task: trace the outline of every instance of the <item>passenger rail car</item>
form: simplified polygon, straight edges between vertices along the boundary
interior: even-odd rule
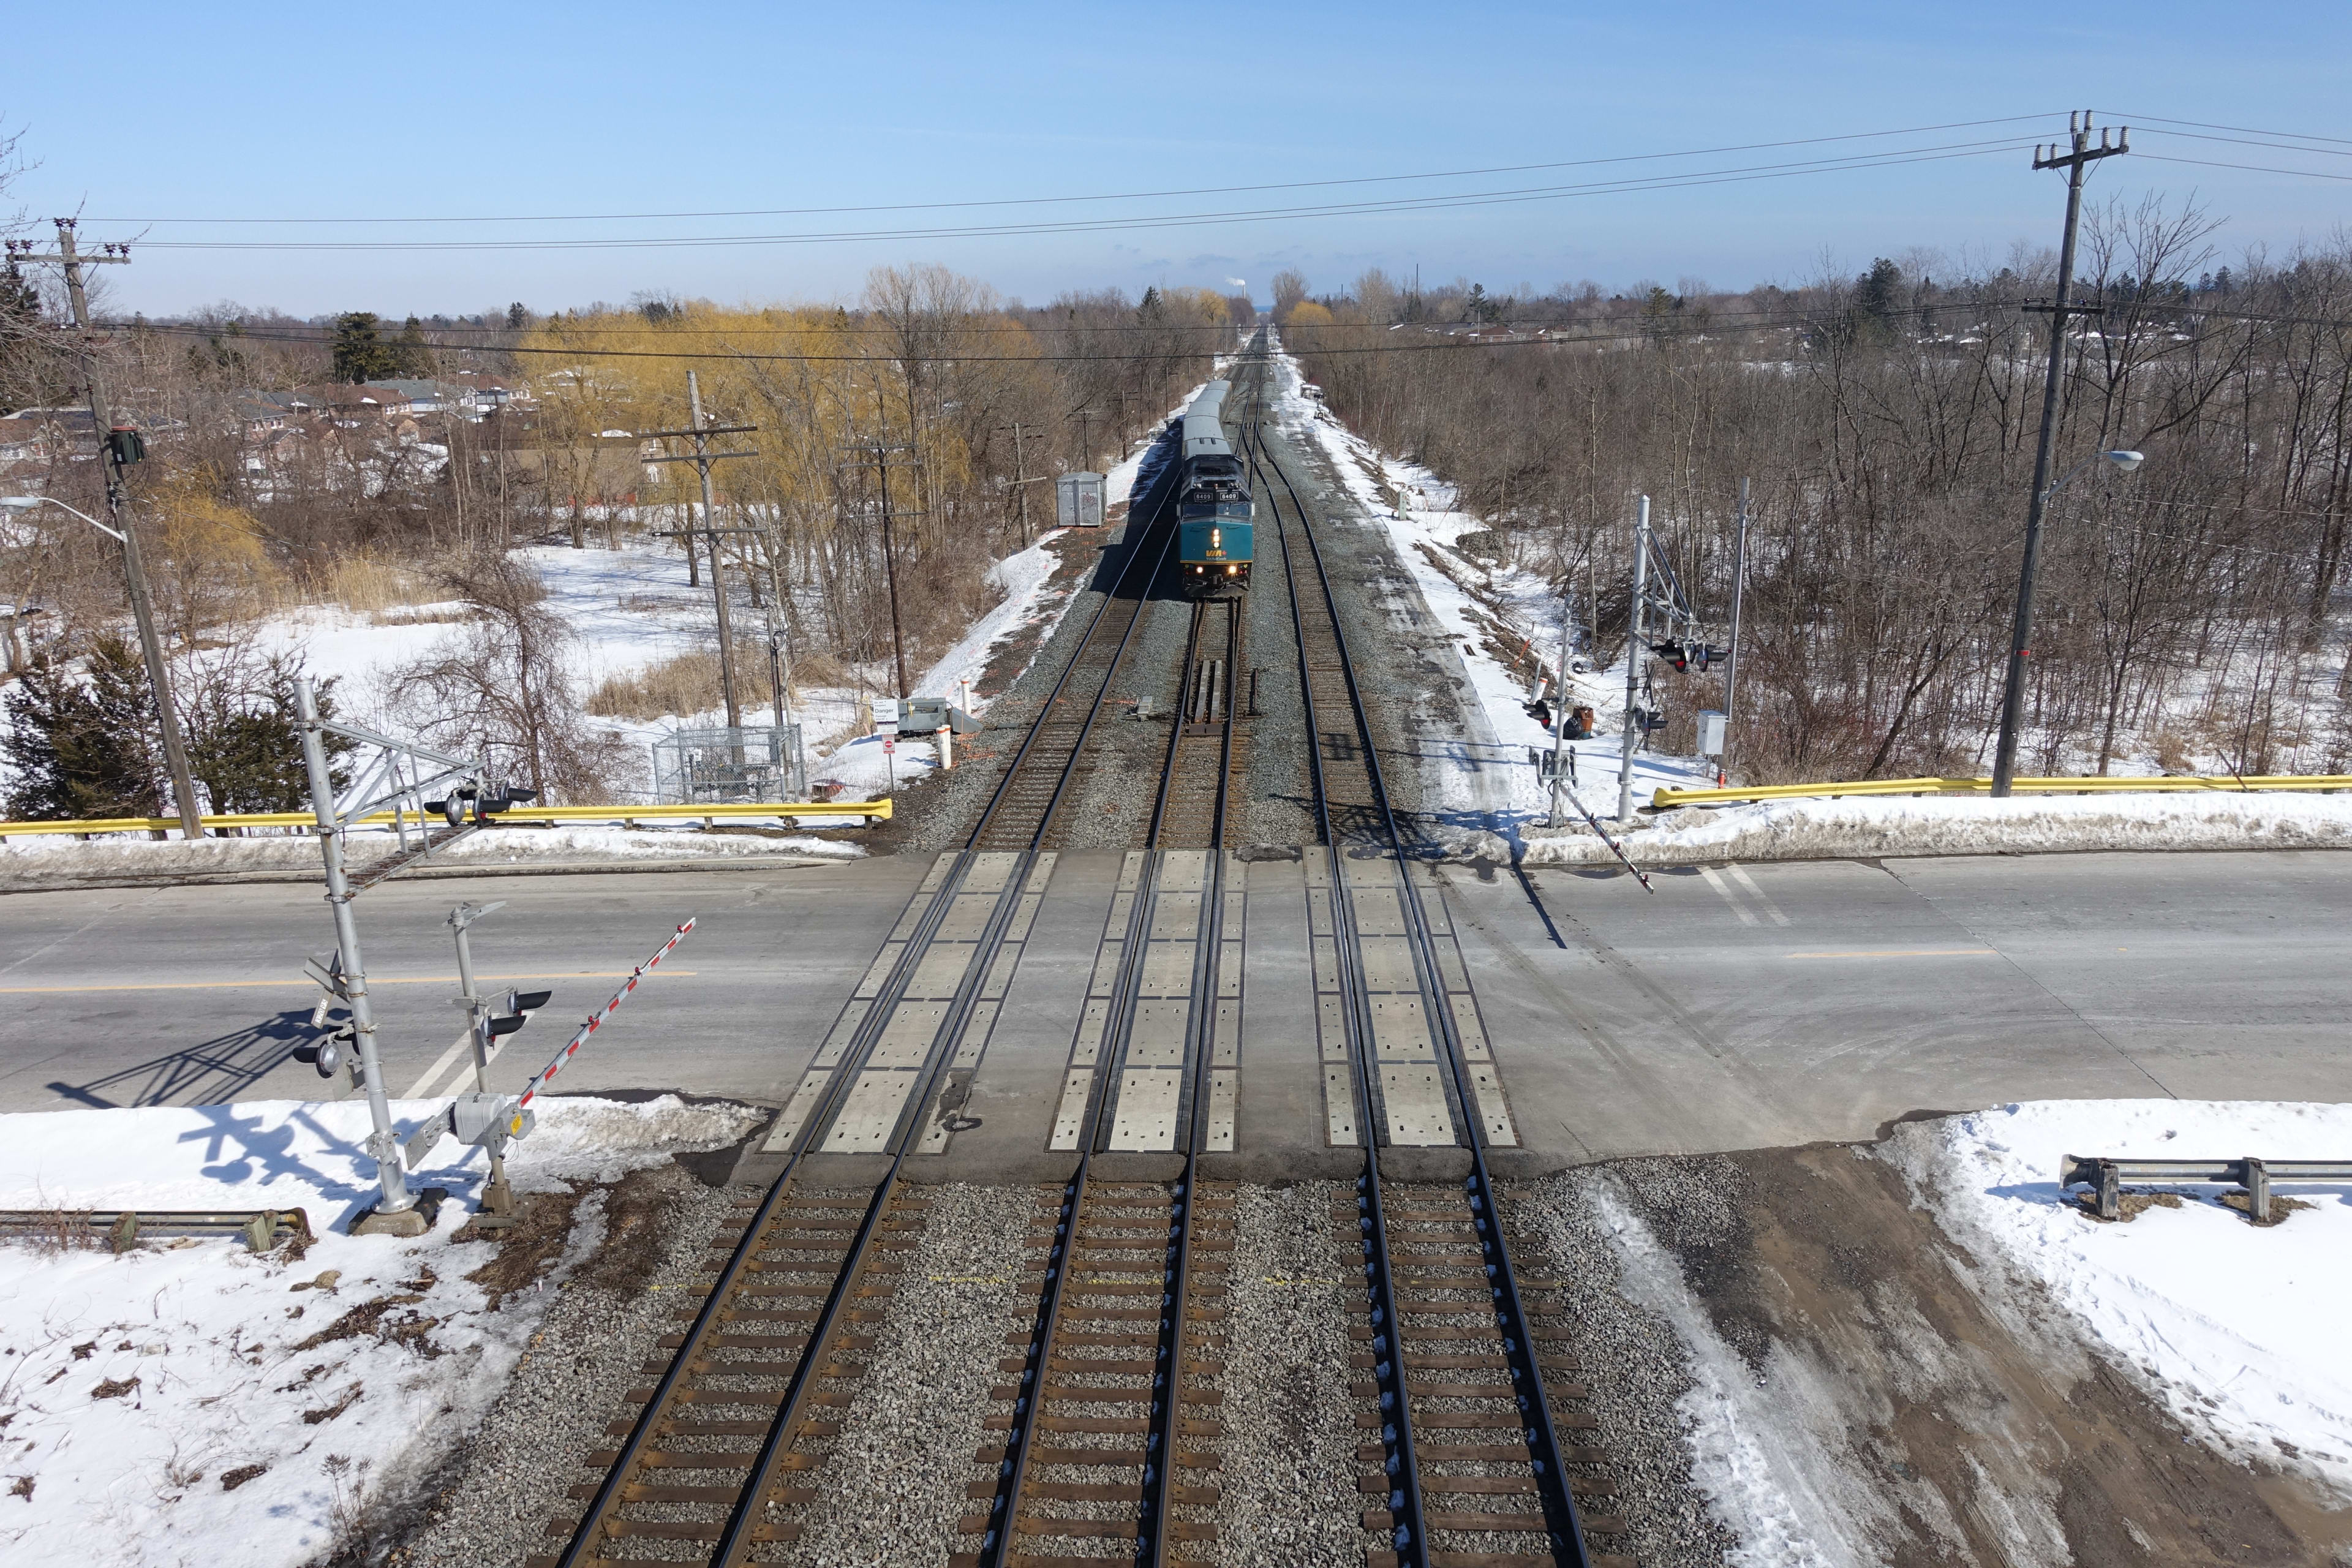
[[[1210,384],[1181,416],[1178,507],[1180,571],[1186,595],[1196,599],[1238,595],[1247,587],[1254,556],[1252,500],[1242,463],[1225,437],[1221,411],[1231,384],[1218,380]]]

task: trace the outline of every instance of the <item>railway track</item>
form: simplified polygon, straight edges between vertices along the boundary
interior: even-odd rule
[[[995,1478],[971,1484],[972,1500],[989,1505],[961,1521],[961,1532],[977,1547],[950,1556],[950,1568],[1056,1568],[1101,1560],[1099,1545],[1114,1542],[1127,1562],[1151,1566],[1213,1559],[1217,1505],[1224,1277],[1234,1243],[1232,1188],[1201,1181],[1198,1165],[1211,1141],[1219,1009],[1201,1002],[1220,995],[1228,863],[1224,842],[1237,759],[1242,605],[1228,599],[1194,605],[1177,711],[1128,916],[1104,1045],[1089,1083],[1072,1179],[1042,1198],[1031,1241],[1037,1308],[1001,1371],[1018,1379],[994,1391],[1010,1408],[989,1424],[1003,1435],[974,1456]],[[1102,1182],[1094,1175],[1135,1031],[1151,933],[1171,915],[1194,929],[1191,997],[1180,1043],[1182,1079],[1176,1108],[1183,1174],[1168,1184]],[[1170,848],[1206,850],[1198,877],[1163,879]]]
[[[1066,1568],[1114,1559],[1151,1565],[1214,1560],[1220,1496],[1225,1277],[1235,1237],[1233,1189],[1201,1178],[1201,1157],[1233,1130],[1227,1054],[1239,1029],[1224,926],[1241,868],[1224,846],[1236,780],[1244,613],[1232,600],[1197,605],[1147,849],[1122,885],[1124,942],[1086,1090],[1073,1176],[1040,1195],[1024,1262],[1031,1320],[1011,1336],[952,1563],[957,1568]],[[918,1244],[928,1200],[907,1178],[906,1162],[946,1124],[968,1038],[1003,996],[1006,944],[1022,941],[1053,858],[1045,847],[1142,611],[1142,592],[1107,599],[961,852],[940,858],[841,1016],[771,1142],[783,1172],[714,1242],[708,1296],[678,1315],[596,1464],[604,1479],[572,1489],[580,1514],[550,1524],[566,1545],[531,1568],[686,1561],[730,1565],[792,1556],[890,1305],[903,1252]],[[1340,1219],[1354,1222],[1367,1310],[1354,1334],[1369,1568],[1622,1561],[1588,1556],[1575,1499],[1604,1495],[1596,1449],[1558,1443],[1591,1419],[1550,1411],[1583,1394],[1556,1342],[1563,1323],[1526,1310],[1484,1160],[1486,1086],[1465,1066],[1423,908],[1410,882],[1312,526],[1276,458],[1252,444],[1286,568],[1313,733],[1310,766],[1326,862],[1318,885],[1346,986],[1354,1123],[1364,1131],[1365,1171]],[[1447,1109],[1469,1140],[1473,1172],[1462,1185],[1385,1186],[1373,1005],[1361,905],[1386,910],[1422,983],[1421,1012],[1444,1048]],[[1138,1079],[1165,1092],[1171,1080],[1181,1175],[1167,1182],[1108,1179],[1097,1171]],[[805,1156],[836,1147],[887,1155],[887,1173],[870,1187],[803,1186]],[[1145,1018],[1150,952],[1164,968],[1171,930],[1191,942],[1190,1007]],[[1122,574],[1158,571],[1164,548],[1133,550]]]
[[[1244,602],[1234,599],[1196,601],[1192,608],[1177,710],[1171,715],[1171,742],[1149,837],[1153,847],[1218,847],[1227,801],[1240,786],[1245,758],[1246,683],[1243,676],[1245,621]]]
[[[1176,545],[1172,493],[1176,465],[1171,463],[1130,516],[1143,518],[1139,537],[1130,540],[1118,583],[1097,609],[1080,646],[1044,702],[985,808],[971,842],[975,849],[1008,850],[1040,845],[1061,804],[1090,772],[1086,742],[1110,702],[1117,673],[1150,603],[1150,591]]]
[[[670,1354],[643,1369],[655,1381],[627,1393],[638,1413],[607,1428],[619,1446],[590,1456],[604,1479],[571,1489],[580,1514],[550,1521],[563,1551],[530,1560],[530,1568],[573,1568],[688,1559],[724,1568],[770,1557],[801,1539],[801,1513],[820,1497],[841,1410],[851,1404],[897,1280],[897,1253],[915,1244],[927,1199],[906,1180],[906,1161],[945,1124],[952,1068],[975,1017],[1002,999],[1001,952],[1022,936],[1043,889],[1046,837],[1082,769],[1086,739],[1101,710],[1174,537],[1160,517],[1171,485],[1148,493],[1144,525],[1072,661],[1065,668],[961,851],[940,859],[837,1021],[768,1145],[786,1162],[762,1199],[745,1206],[716,1244],[708,1293],[659,1342]],[[836,1145],[887,1156],[887,1173],[870,1188],[802,1190],[805,1156]],[[951,994],[941,998],[934,955],[948,945],[964,949]],[[1160,1521],[1192,1502],[1185,1489],[1145,1484]],[[1153,1426],[1164,1444],[1191,1436],[1173,1416]],[[1122,1208],[1098,1203],[1084,1210],[1090,1226]],[[920,1046],[911,1072],[903,1065],[910,1046]],[[1171,1205],[1186,1215],[1193,1205],[1181,1195]]]
[[[1576,1496],[1608,1496],[1598,1447],[1561,1444],[1559,1432],[1592,1427],[1589,1415],[1555,1415],[1551,1405],[1588,1394],[1563,1344],[1564,1319],[1528,1310],[1486,1160],[1487,1140],[1498,1125],[1499,1089],[1466,1054],[1427,912],[1408,872],[1411,841],[1393,813],[1322,551],[1296,485],[1262,437],[1265,363],[1254,376],[1248,457],[1262,512],[1272,510],[1297,637],[1309,748],[1309,772],[1326,864],[1309,879],[1340,973],[1354,1121],[1366,1153],[1353,1201],[1337,1217],[1353,1225],[1367,1317],[1351,1329],[1360,1415],[1363,1527],[1384,1542],[1367,1550],[1367,1568],[1492,1568],[1544,1563],[1630,1568],[1631,1559],[1592,1554],[1586,1535],[1622,1530],[1617,1519],[1580,1514]],[[1390,1092],[1402,1087],[1379,1055],[1380,1036],[1418,1026],[1428,1030],[1448,1113],[1471,1161],[1460,1184],[1392,1187],[1382,1179],[1381,1149],[1399,1115]],[[1374,969],[1395,974],[1409,959],[1418,1005],[1375,1013]]]

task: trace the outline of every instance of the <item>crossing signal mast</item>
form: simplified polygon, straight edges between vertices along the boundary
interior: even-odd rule
[[[1696,667],[1701,671],[1729,659],[1732,648],[1705,641],[1700,618],[1691,605],[1668,555],[1650,524],[1650,499],[1643,495],[1638,501],[1628,643],[1624,725],[1622,744],[1618,818],[1622,826],[1632,824],[1633,755],[1649,736],[1665,728],[1664,713],[1643,701],[1657,702],[1647,671],[1648,656],[1664,660],[1679,673]]]
[[[303,677],[296,684],[298,722],[338,944],[332,957],[312,960],[308,971],[323,991],[312,1020],[320,1027],[339,1006],[347,1016],[333,1034],[296,1051],[327,1078],[346,1068],[366,1091],[373,1131],[362,1145],[378,1163],[380,1198],[349,1223],[352,1234],[420,1235],[430,1229],[445,1193],[438,1188],[412,1193],[404,1179],[376,1040],[376,1031],[352,907],[356,892],[346,868],[341,837],[352,824],[386,806],[396,810],[437,808],[456,826],[470,801],[476,821],[532,794],[510,789],[493,777],[480,758],[462,758],[321,718],[312,683]],[[329,734],[374,748],[375,754],[339,793],[325,749]],[[428,803],[425,795],[438,791],[441,799]]]

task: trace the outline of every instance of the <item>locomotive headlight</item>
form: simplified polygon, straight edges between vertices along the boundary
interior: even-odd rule
[[[1237,564],[1228,564],[1225,569],[1228,575],[1237,575],[1238,568]]]
[[[1222,548],[1221,528],[1213,526],[1210,536],[1210,548],[1213,550]]]

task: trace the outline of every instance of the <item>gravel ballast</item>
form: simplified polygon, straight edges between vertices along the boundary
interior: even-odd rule
[[[702,1184],[674,1165],[634,1175],[614,1195],[598,1192],[582,1202],[571,1250],[550,1280],[562,1292],[500,1400],[431,1484],[425,1519],[391,1558],[404,1568],[475,1568],[520,1564],[528,1556],[561,1549],[545,1531],[557,1503],[582,1475],[580,1458],[614,1442],[604,1429],[623,1409],[618,1395],[633,1385],[677,1307],[697,1301],[709,1245],[738,1194]],[[625,1231],[614,1222],[625,1210],[636,1219]]]
[[[1216,1512],[1221,1563],[1360,1566],[1355,1414],[1349,1391],[1348,1325],[1360,1313],[1360,1289],[1335,1264],[1348,1240],[1331,1220],[1333,1206],[1347,1190],[1341,1184],[1321,1182],[1237,1190],[1234,1258],[1229,1279],[1220,1501]]]
[[[1008,1334],[1027,1326],[1033,1308],[1018,1290],[1021,1242],[1038,1205],[1034,1188],[959,1185],[924,1186],[930,1202],[921,1243],[907,1255],[888,1322],[884,1326],[817,1484],[818,1500],[797,1514],[804,1532],[789,1561],[875,1568],[936,1568],[952,1550],[958,1521],[976,1505],[964,1496],[994,1385]]]
[[[837,1437],[801,1445],[830,1450],[811,1503],[778,1513],[801,1524],[801,1541],[767,1549],[774,1562],[874,1568],[934,1568],[975,1542],[957,1535],[959,1521],[986,1508],[966,1488],[993,1474],[973,1456],[997,1436],[983,1422],[1006,1408],[992,1393],[1010,1381],[998,1368],[1031,1320],[1023,1247],[1040,1211],[1035,1186],[925,1185],[920,1242],[904,1253],[900,1283],[858,1381]],[[678,1309],[698,1302],[712,1236],[751,1189],[707,1189],[674,1168],[642,1173],[622,1199],[593,1193],[582,1203],[573,1241],[548,1286],[562,1291],[522,1368],[487,1421],[432,1482],[421,1521],[391,1561],[421,1568],[519,1567],[527,1556],[561,1550],[547,1521],[577,1517],[569,1489],[597,1476],[581,1458],[614,1444],[606,1425],[633,1408],[622,1404]],[[1343,1213],[1347,1183],[1238,1186],[1221,1347],[1223,1399],[1213,1549],[1187,1545],[1184,1561],[1355,1568],[1369,1539],[1360,1527],[1358,1399],[1350,1394],[1349,1331],[1364,1312]],[[1510,1191],[1527,1271],[1567,1283],[1566,1310],[1619,1494],[1607,1507],[1629,1519],[1632,1550],[1646,1568],[1716,1568],[1733,1542],[1693,1490],[1676,1402],[1691,1384],[1675,1331],[1617,1294],[1617,1265],[1591,1196],[1601,1172],[1579,1170]],[[646,1558],[691,1558],[694,1542],[641,1540],[633,1548]],[[641,1217],[616,1242],[609,1211],[616,1201]]]

